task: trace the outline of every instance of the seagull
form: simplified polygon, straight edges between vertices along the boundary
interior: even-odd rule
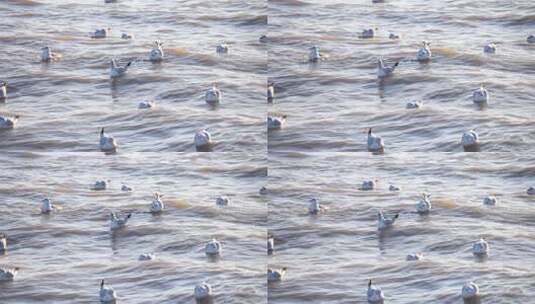
[[[378,61],[378,66],[377,75],[379,79],[385,78],[392,75],[394,71],[399,64],[399,62],[394,62],[396,63],[392,66],[386,66],[382,58],[379,58]]]
[[[106,303],[108,303],[113,302],[117,300],[117,296],[116,293],[112,287],[109,287],[105,285],[104,279],[102,279],[100,286],[99,297],[101,302]]]
[[[483,51],[484,49],[484,53],[496,53],[497,48],[495,44],[494,43],[490,43],[486,45],[485,44]]]
[[[208,298],[212,296],[212,287],[208,284],[204,282],[200,284],[195,286],[194,291],[194,295],[195,299],[200,300],[204,300],[202,299]]]
[[[473,102],[476,104],[487,104],[489,100],[490,96],[489,92],[485,89],[483,85],[481,85],[479,89],[475,90],[473,93]]]
[[[396,34],[392,33],[390,33],[389,38],[390,39],[397,40],[395,39],[400,39],[400,36]]]
[[[108,31],[112,30],[109,27],[106,31],[106,29],[99,29],[95,30],[95,31],[91,36],[91,38],[106,38],[107,36]]]
[[[229,52],[229,46],[226,44],[221,44],[216,47],[216,52],[221,54],[225,54]]]
[[[150,109],[156,107],[156,102],[154,101],[141,101],[138,105],[138,109]]]
[[[11,281],[13,281],[19,270],[18,266],[14,268],[0,268],[0,282]]]
[[[269,40],[268,39],[267,35],[261,35],[259,38],[259,42],[261,43],[265,43]]]
[[[374,38],[375,35],[375,31],[377,31],[377,28],[369,28],[371,29],[366,29],[361,32],[360,37],[361,38],[365,39]]]
[[[493,195],[488,195],[490,196],[486,196],[483,200],[483,204],[486,205],[496,205],[497,203],[497,198]]]
[[[216,198],[216,205],[221,206],[227,206],[230,202],[230,198],[227,196],[220,196]]]
[[[41,213],[44,214],[50,214],[55,208],[55,207],[52,203],[50,199],[46,198],[42,200],[41,209]]]
[[[383,231],[381,230],[385,230],[393,226],[396,220],[399,216],[399,213],[398,213],[393,216],[389,218],[384,216],[383,212],[379,210],[378,215],[378,230]]]
[[[164,54],[163,47],[163,43],[158,40],[157,39],[154,43],[155,45],[149,54],[149,60],[152,62],[159,62],[163,60]]]
[[[406,260],[409,261],[415,261],[422,260],[424,256],[423,255],[422,253],[414,253],[416,254],[411,254],[407,255]]]
[[[527,43],[535,43],[535,35],[529,35],[526,40],[527,40]]]
[[[154,214],[160,213],[162,212],[164,208],[164,204],[162,200],[162,196],[163,197],[160,193],[156,192],[154,194],[154,198],[150,206],[150,212]]]
[[[288,268],[284,267],[280,269],[274,269],[268,268],[267,273],[267,278],[268,282],[279,282],[283,280],[286,274]]]
[[[112,59],[110,63],[110,77],[113,78],[117,78],[122,76],[127,73],[128,68],[129,68],[132,63],[132,61],[130,61],[123,67],[118,66],[115,59]]]
[[[430,199],[430,195],[426,193],[422,193],[422,196],[416,206],[416,209],[419,214],[425,214],[429,213],[432,207],[431,201]]]
[[[274,239],[273,235],[268,234],[267,241],[267,249],[268,255],[271,255],[273,253],[274,249]]]
[[[7,251],[7,237],[4,233],[0,233],[0,253]]]
[[[111,212],[110,217],[110,226],[111,230],[117,230],[125,227],[128,221],[131,217],[131,213],[129,213],[124,217],[122,219],[117,216],[116,214],[117,213]]]
[[[4,81],[0,83],[0,99],[4,99],[7,98],[7,84],[9,84],[5,81]]]
[[[288,116],[284,115],[279,117],[275,116],[268,116],[267,120],[267,124],[268,130],[281,130],[286,122],[287,117]]]
[[[532,187],[529,187],[526,191],[527,194],[530,195],[535,195],[535,187],[531,186]]]
[[[121,38],[124,39],[133,39],[133,35],[125,33],[122,33]]]
[[[377,180],[365,180],[367,181],[363,181],[361,186],[360,189],[361,190],[366,190],[364,191],[370,190],[374,190],[377,184]]]
[[[212,86],[212,88],[208,89],[205,94],[205,102],[211,105],[219,104],[220,103],[221,95],[222,95],[221,92],[215,83]]]
[[[121,188],[122,191],[128,192],[133,190],[132,188],[124,184],[123,184]]]
[[[309,48],[309,61],[312,62],[316,62],[320,61],[322,56],[321,56],[319,47],[315,46]]]
[[[266,195],[268,192],[268,190],[264,185],[261,189],[260,187],[259,194],[262,195]]]
[[[156,257],[154,253],[143,253],[145,254],[141,254],[138,259],[139,261],[143,261],[154,260]]]
[[[118,146],[116,141],[114,137],[106,134],[104,131],[104,128],[101,128],[99,144],[100,148],[101,151],[106,152],[114,152],[117,150]]]
[[[384,295],[382,291],[379,287],[377,287],[372,284],[372,280],[370,279],[368,283],[367,295],[367,299],[369,303],[382,303],[385,299]]]
[[[220,242],[214,238],[206,244],[205,249],[205,253],[210,256],[215,256],[220,254],[222,250],[222,247]]]
[[[275,93],[274,88],[274,83],[270,82],[272,83],[268,83],[267,88],[267,100],[268,102],[272,102],[274,98]]]
[[[430,46],[430,43],[426,41],[424,41],[422,42],[422,46],[418,51],[416,56],[417,60],[417,61],[424,62],[428,61],[431,59],[432,53],[429,46]]]
[[[17,116],[11,117],[0,116],[0,130],[5,130],[14,129],[18,121],[20,116],[16,115]]]
[[[475,152],[479,151],[479,139],[478,134],[474,131],[476,130],[470,130],[470,131],[463,133],[461,141],[461,143],[465,152]]]
[[[413,102],[409,102],[406,104],[406,108],[409,109],[418,109],[422,107],[423,107],[423,102],[421,101],[417,101]]]
[[[474,243],[473,246],[472,250],[474,255],[479,257],[486,256],[488,255],[490,250],[488,242],[482,238],[480,238],[480,240]]]
[[[92,189],[95,190],[105,190],[107,188],[107,184],[105,180],[100,180],[96,181]]]
[[[373,134],[372,132],[372,128],[369,128],[367,138],[367,143],[368,151],[370,152],[374,152],[383,153],[384,151],[384,143],[383,139],[379,136]]]
[[[479,296],[479,289],[478,285],[472,282],[467,282],[462,288],[461,294],[463,299],[468,300],[476,298]]]
[[[399,187],[394,185],[390,185],[389,187],[389,191],[396,192],[396,191],[400,191],[402,189]]]
[[[194,137],[194,143],[197,151],[199,152],[210,151],[212,143],[211,135],[206,128],[197,132],[196,133]]]
[[[316,198],[312,198],[309,202],[309,206],[308,208],[309,214],[314,215],[318,215],[318,214],[326,211],[326,208],[320,204],[318,200]]]
[[[41,48],[41,61],[44,62],[48,62],[53,61],[59,59],[59,56],[55,53],[53,53],[50,47],[46,46],[46,47]]]

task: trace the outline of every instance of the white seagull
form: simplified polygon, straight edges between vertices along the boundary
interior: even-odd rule
[[[366,191],[370,190],[374,190],[377,184],[377,180],[365,180],[367,181],[363,181],[361,185],[360,190],[364,190]]]
[[[138,105],[138,109],[150,109],[156,107],[156,102],[151,100],[147,101],[141,101]]]
[[[152,62],[158,62],[162,61],[164,57],[163,44],[163,43],[158,40],[157,40],[153,43],[155,44],[152,50],[150,51],[149,56],[149,60]]]
[[[50,199],[46,198],[42,200],[41,207],[41,213],[44,214],[50,214],[55,208],[55,207],[52,203]]]
[[[8,83],[5,81],[4,81],[0,83],[0,99],[3,99],[7,98],[7,87]]]
[[[461,143],[465,152],[474,152],[479,151],[479,139],[478,134],[474,131],[476,130],[471,130],[462,134]]]
[[[219,104],[221,99],[222,95],[220,90],[215,83],[214,83],[211,88],[206,91],[205,96],[205,102],[211,105]]]
[[[145,254],[141,254],[138,259],[139,261],[143,261],[154,260],[156,257],[157,256],[153,253],[143,253]]]
[[[274,83],[270,82],[267,86],[267,100],[268,102],[272,102],[274,98],[275,94],[274,87]]]
[[[372,133],[372,128],[369,128],[367,138],[367,143],[368,151],[371,152],[377,152],[381,153],[384,152],[384,143],[383,139],[379,136]]]
[[[231,201],[229,197],[227,196],[220,196],[216,198],[216,205],[221,206],[227,206],[230,202]]]
[[[211,135],[206,128],[197,132],[196,133],[194,137],[194,143],[197,151],[209,151],[211,147],[212,143]]]
[[[267,119],[267,124],[268,130],[281,130],[286,122],[287,116],[285,115],[281,115],[283,116],[268,116]]]
[[[389,191],[393,191],[394,192],[399,191],[402,189],[399,187],[391,184],[389,187]]]
[[[480,88],[479,88],[473,92],[473,102],[476,104],[484,104],[488,103],[490,96],[489,92],[485,89],[483,85],[481,85]]]
[[[216,48],[216,52],[221,54],[225,54],[229,52],[229,47],[228,45],[223,43],[223,44],[218,45]]]
[[[267,273],[267,278],[268,282],[279,282],[283,280],[286,274],[288,268],[284,267],[280,269],[274,269],[268,268]]]
[[[13,281],[19,270],[18,266],[14,268],[0,268],[0,282],[5,281]]]
[[[221,253],[222,249],[221,243],[216,239],[214,238],[206,244],[205,249],[205,253],[210,256],[213,256],[218,255]]]
[[[480,238],[480,240],[474,243],[472,247],[473,254],[477,256],[485,256],[489,254],[490,248],[488,242],[482,238]]]
[[[316,46],[314,46],[309,48],[309,61],[312,62],[316,62],[320,61],[322,56],[321,57],[320,48]]]
[[[113,302],[117,300],[117,296],[115,291],[114,290],[111,286],[109,287],[105,285],[104,279],[102,279],[100,286],[99,297],[101,302],[106,303],[108,303]]]
[[[160,193],[156,192],[155,191],[153,200],[151,203],[150,208],[150,212],[154,214],[161,213],[164,209],[164,204],[162,200],[162,196],[163,197]]]
[[[415,261],[422,260],[424,256],[423,255],[422,253],[413,253],[415,254],[411,254],[407,255],[406,260],[409,261]]]
[[[91,36],[91,38],[106,38],[108,33],[110,30],[110,28],[106,29],[99,29],[95,30],[95,31]]]
[[[7,238],[5,234],[4,233],[0,233],[0,253],[7,251]]]
[[[0,130],[5,130],[14,129],[19,119],[19,116],[17,115],[13,117],[10,117],[0,116]]]
[[[371,29],[366,29],[361,32],[360,37],[361,38],[365,39],[374,38],[375,35],[375,31],[377,31],[377,28],[369,28]]]
[[[491,195],[484,197],[483,202],[484,205],[496,205],[497,203],[497,199],[494,195]]]
[[[431,59],[432,53],[430,49],[430,43],[426,41],[424,41],[422,42],[422,46],[418,51],[416,57],[418,61],[423,62],[429,61]]]
[[[399,217],[399,213],[398,213],[391,217],[385,217],[382,211],[379,211],[378,214],[378,230],[384,230],[389,228],[393,226],[396,220]]]
[[[468,300],[473,299],[479,296],[479,289],[478,285],[472,282],[467,282],[469,283],[464,284],[462,288],[461,294],[463,299]]]
[[[497,48],[495,44],[494,43],[490,43],[486,45],[485,45],[483,50],[485,54],[486,53],[496,53]]]
[[[526,191],[527,194],[530,195],[535,195],[535,187],[531,186],[532,187],[529,187]]]
[[[114,152],[117,150],[118,146],[116,141],[114,137],[110,135],[108,135],[104,132],[104,128],[101,128],[99,143],[100,150],[104,152]]]
[[[55,53],[53,53],[50,47],[46,46],[46,47],[41,48],[41,61],[44,62],[48,62],[53,61],[59,59],[59,55]]]
[[[527,43],[535,43],[535,35],[529,35],[526,40],[527,40]]]
[[[421,101],[416,101],[412,102],[408,102],[406,105],[406,108],[409,109],[418,109],[422,107],[423,107],[423,102]]]
[[[212,287],[208,284],[204,282],[200,284],[195,286],[194,291],[194,295],[195,299],[200,300],[204,300],[202,299],[208,298],[212,296]]]
[[[367,299],[369,303],[382,303],[385,299],[384,295],[382,291],[379,287],[377,287],[372,284],[372,280],[370,279],[368,283],[367,295]]]
[[[399,64],[399,62],[395,62],[395,64],[391,66],[389,66],[385,65],[384,60],[380,57],[378,60],[378,64],[377,75],[379,79],[385,78],[391,76],[396,68]]]
[[[309,214],[313,215],[317,215],[321,213],[326,211],[326,208],[320,204],[318,199],[314,198],[313,198],[309,200],[309,205],[308,210]]]
[[[112,59],[110,63],[110,77],[113,78],[117,78],[122,76],[126,74],[128,69],[132,63],[132,61],[130,61],[123,67],[118,66],[115,59]]]
[[[91,189],[96,190],[106,190],[107,186],[107,182],[104,180],[97,180],[94,184],[93,188]]]
[[[430,195],[426,193],[422,193],[422,196],[416,206],[416,209],[419,214],[425,214],[429,213],[432,208],[431,200],[430,199]]]
[[[125,217],[121,218],[120,218],[113,212],[111,212],[110,217],[110,229],[113,230],[117,230],[125,227],[128,221],[131,217],[131,213],[128,213]]]
[[[273,235],[268,234],[267,241],[267,249],[268,255],[272,254],[274,250],[274,239]]]

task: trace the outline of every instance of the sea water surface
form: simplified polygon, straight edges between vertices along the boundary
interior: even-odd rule
[[[101,127],[115,137],[122,152],[159,151],[194,151],[193,138],[196,131],[208,127],[215,142],[214,151],[241,151],[261,153],[265,150],[266,135],[265,120],[265,92],[267,63],[266,46],[258,41],[266,32],[266,1],[120,1],[110,4],[99,1],[8,0],[0,2],[0,80],[8,82],[8,99],[0,104],[0,115],[20,115],[20,121],[16,129],[0,133],[0,149],[30,151],[95,151],[98,147],[98,133]],[[113,82],[109,76],[109,61],[115,57],[121,65],[134,60],[127,75]],[[222,92],[221,104],[217,107],[208,106],[204,100],[204,93],[216,82]],[[147,60],[155,39],[163,42],[165,57],[163,63],[153,64]],[[40,48],[48,46],[63,57],[58,62],[40,63]],[[103,39],[92,39],[89,34],[100,28],[111,28],[110,37]],[[156,100],[157,108],[150,110],[137,110],[138,103],[145,100]],[[225,55],[216,55],[216,46],[227,42],[231,51]],[[122,32],[133,35],[133,40],[121,39]]]
[[[384,139],[387,151],[399,152],[408,151],[420,152],[431,151],[449,152],[462,151],[460,144],[462,133],[474,128],[479,133],[483,151],[503,152],[514,151],[527,152],[535,143],[535,45],[526,43],[527,36],[535,33],[535,3],[529,0],[513,1],[439,1],[417,0],[402,1],[390,0],[375,4],[370,0],[349,1],[341,0],[269,0],[269,79],[275,83],[276,97],[269,111],[275,113],[282,113],[288,116],[286,129],[269,133],[269,151],[366,151],[365,129],[371,127]],[[376,75],[376,61],[381,55],[388,64],[401,61],[394,77],[379,82]],[[490,91],[490,101],[487,107],[481,108],[472,103],[471,93],[482,84]],[[422,65],[414,60],[423,39],[430,42],[433,55],[431,62]],[[307,63],[308,48],[317,45],[327,58],[316,64]],[[377,36],[372,39],[360,39],[359,34],[367,28],[377,28]],[[405,110],[406,102],[422,100],[425,106],[418,110]],[[483,46],[493,41],[497,46],[496,54],[483,54]],[[399,34],[400,40],[393,40],[388,38],[390,33]]]
[[[119,298],[118,303],[194,303],[193,292],[195,285],[205,281],[212,285],[215,303],[266,303],[266,201],[258,194],[266,179],[266,164],[264,156],[246,156],[229,153],[206,154],[133,153],[111,157],[98,153],[1,153],[2,172],[0,179],[0,232],[7,234],[8,252],[0,257],[0,267],[21,267],[14,282],[0,282],[0,303],[98,303],[99,284],[102,278],[114,288]],[[125,229],[114,232],[110,231],[109,215],[111,211],[123,214],[133,213]],[[222,242],[223,252],[218,260],[205,256],[204,246],[213,237]],[[148,212],[155,191],[162,193],[165,209],[161,215],[153,215]],[[40,215],[40,202],[47,196],[59,208],[50,215]],[[101,191],[90,190],[95,180],[109,180],[108,189]],[[231,203],[224,207],[217,207],[215,201],[220,194],[231,197]],[[155,253],[155,261],[137,261],[141,253]],[[133,188],[131,192],[120,191],[123,183]]]
[[[269,205],[268,228],[275,238],[275,252],[268,260],[269,267],[289,267],[285,281],[269,285],[269,303],[366,303],[366,291],[369,278],[382,288],[388,303],[462,303],[461,290],[464,283],[474,281],[480,286],[481,303],[531,303],[534,296],[535,214],[535,196],[526,195],[526,188],[535,185],[535,157],[497,153],[473,154],[449,153],[402,153],[380,156],[363,153],[303,153],[290,152],[269,154]],[[399,218],[392,229],[380,234],[377,229],[377,213],[380,209],[389,215],[400,213]],[[487,259],[478,259],[472,255],[472,244],[482,236],[490,243],[490,253]],[[432,208],[430,214],[422,216],[416,213],[415,206],[424,191],[431,195]],[[308,200],[315,197],[328,209],[324,214],[313,216],[307,214]],[[370,191],[358,190],[363,180],[377,179],[377,189]],[[499,202],[494,206],[483,205],[483,197],[494,194]],[[423,252],[424,260],[411,262],[406,261],[406,255]],[[388,191],[391,184],[401,187],[399,192]]]

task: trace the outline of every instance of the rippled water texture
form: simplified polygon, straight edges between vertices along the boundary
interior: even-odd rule
[[[262,157],[241,158],[233,154],[162,154],[131,154],[111,158],[100,153],[68,154],[60,156],[56,154],[9,153],[0,155],[3,173],[0,179],[0,227],[8,236],[8,253],[0,257],[0,266],[21,267],[15,282],[2,283],[0,290],[1,303],[97,303],[100,279],[105,279],[116,291],[122,303],[193,303],[193,287],[205,280],[214,288],[215,303],[266,303],[265,257],[266,203],[257,190],[265,185],[266,165]],[[114,233],[110,232],[109,215],[111,211],[133,214],[126,228]],[[220,259],[214,261],[205,255],[204,246],[213,236],[222,242],[223,252]],[[166,208],[161,215],[154,216],[148,212],[154,190],[162,193]],[[39,215],[40,200],[47,196],[61,209],[50,215]],[[110,179],[110,186],[104,191],[89,190],[97,179]],[[218,195],[229,195],[231,202],[227,207],[216,207],[215,200]],[[138,261],[139,254],[153,252],[157,255],[154,261]],[[133,188],[132,192],[121,191],[122,182]]]
[[[535,44],[527,45],[526,36],[535,33],[535,6],[532,1],[429,1],[425,0],[391,1],[373,5],[372,1],[270,0],[269,5],[269,76],[276,86],[277,96],[270,111],[288,114],[286,130],[269,133],[269,150],[284,151],[366,151],[364,128],[372,127],[384,138],[387,152],[425,151],[461,152],[460,140],[462,133],[475,127],[481,138],[482,151],[516,151],[527,152],[535,143]],[[389,63],[401,62],[394,76],[380,83],[376,76],[376,61],[380,55]],[[472,104],[471,93],[483,83],[490,91],[491,97],[488,107],[482,109]],[[430,41],[433,57],[429,64],[421,64],[414,60],[422,40]],[[318,45],[328,59],[317,64],[307,64],[308,47]],[[361,40],[358,36],[363,29],[378,27],[377,38]],[[422,100],[425,106],[419,110],[406,110],[406,102]],[[483,54],[483,45],[494,41],[497,46],[497,54]],[[390,33],[398,34],[402,39],[392,40],[388,38]]]
[[[269,230],[275,237],[275,252],[268,262],[271,267],[289,267],[286,281],[270,285],[269,303],[366,303],[366,291],[368,279],[372,279],[384,292],[388,303],[462,303],[460,292],[464,283],[472,280],[480,286],[482,303],[530,303],[535,294],[533,289],[535,242],[534,212],[535,197],[527,195],[525,190],[534,183],[535,161],[534,157],[515,157],[505,154],[399,153],[387,156],[376,156],[365,153],[323,154],[270,154],[269,186]],[[400,216],[393,229],[379,234],[377,230],[377,212],[381,209],[390,214],[399,212]],[[472,255],[472,244],[481,237],[487,239],[492,249],[487,260],[479,260]],[[421,192],[431,193],[432,211],[427,217],[419,215],[414,211]],[[307,215],[308,200],[314,196],[329,209],[324,214],[313,216]],[[358,190],[363,180],[378,179],[378,188],[371,191]],[[483,206],[483,197],[493,193],[498,199],[497,206]],[[418,252],[424,253],[424,260],[412,262],[405,261],[407,255]],[[400,192],[389,192],[390,183],[402,188]]]
[[[106,4],[102,1],[11,0],[0,2],[0,42],[2,46],[0,54],[0,79],[9,81],[8,98],[5,103],[0,103],[0,114],[20,115],[19,126],[14,130],[0,133],[0,148],[12,150],[81,151],[93,151],[97,149],[98,131],[102,127],[115,136],[122,152],[157,151],[194,151],[193,136],[198,129],[209,128],[216,143],[215,151],[242,151],[258,153],[265,151],[266,134],[265,123],[266,46],[257,39],[266,32],[266,1],[119,1],[113,4]],[[109,61],[116,57],[121,64],[135,60],[127,76],[111,82],[109,75]],[[223,96],[220,107],[212,108],[204,102],[204,92],[215,82],[221,88]],[[154,64],[148,61],[148,54],[157,38],[164,43],[165,58],[162,63]],[[47,64],[40,63],[40,48],[47,45],[63,56],[60,61]],[[111,37],[104,39],[91,39],[90,34],[96,29],[111,27]],[[159,104],[154,110],[137,110],[138,102],[153,99]],[[226,42],[230,47],[229,55],[216,55],[216,45]],[[135,36],[132,40],[120,39],[123,32]]]

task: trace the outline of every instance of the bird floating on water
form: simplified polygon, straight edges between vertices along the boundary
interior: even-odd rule
[[[13,281],[15,278],[19,270],[19,268],[18,267],[12,268],[2,268],[4,267],[0,268],[0,282]]]
[[[482,238],[480,238],[480,240],[474,243],[472,249],[474,255],[479,256],[484,256],[488,255],[490,250],[488,242]]]
[[[220,90],[215,83],[214,83],[211,88],[206,91],[205,96],[205,102],[211,105],[219,104],[221,99],[222,95]]]
[[[216,239],[214,238],[206,244],[205,249],[205,253],[210,256],[213,256],[221,254],[222,248],[221,243]]]
[[[155,191],[153,200],[151,203],[150,208],[150,212],[154,214],[161,213],[164,209],[164,204],[162,200],[162,196],[163,197],[160,193],[156,192]]]
[[[389,187],[389,191],[396,192],[401,190],[401,188],[397,186],[391,184]]]
[[[308,210],[309,214],[313,215],[317,215],[326,211],[327,209],[319,203],[319,200],[315,198],[311,198],[309,201],[309,205]]]
[[[406,105],[406,108],[409,109],[418,109],[422,107],[423,107],[423,102],[421,101],[416,101],[412,102],[408,102]]]
[[[366,29],[361,32],[360,37],[361,38],[366,39],[373,38],[375,37],[375,33],[377,30],[377,28],[369,28],[371,29]]]
[[[471,130],[464,133],[463,134],[461,139],[461,143],[465,152],[477,152],[480,150],[479,139],[478,135],[475,130]]]
[[[126,74],[128,70],[128,69],[132,63],[132,61],[129,61],[124,67],[118,66],[115,59],[112,59],[110,63],[110,77],[113,78],[117,78],[122,76]]]
[[[8,83],[5,81],[4,81],[0,83],[0,99],[3,99],[7,98],[7,87]]]
[[[128,192],[133,190],[132,188],[124,184],[123,184],[121,188],[122,191]]]
[[[267,239],[267,251],[268,255],[271,255],[273,253],[274,249],[274,239],[273,235],[268,234]]]
[[[406,260],[409,261],[415,261],[422,260],[424,257],[422,253],[413,253],[415,254],[411,254],[407,255]]]
[[[229,52],[229,47],[228,45],[223,43],[223,44],[218,45],[216,48],[216,52],[220,54],[225,54]]]
[[[485,197],[484,196],[483,203],[485,205],[496,205],[497,203],[497,198],[493,195],[489,195]]]
[[[422,195],[416,206],[416,209],[419,214],[425,214],[429,213],[432,208],[431,200],[430,199],[431,195],[430,195],[426,193],[422,193]]]
[[[526,40],[528,44],[529,43],[535,43],[535,35],[529,35]]]
[[[309,61],[312,62],[317,62],[321,61],[322,56],[320,52],[320,48],[317,46],[313,46],[309,48]]]
[[[489,100],[490,96],[490,95],[487,89],[486,90],[482,84],[479,88],[473,92],[473,102],[476,104],[487,104]]]
[[[268,189],[264,186],[260,188],[259,193],[261,195],[266,195],[268,193]]]
[[[97,180],[94,184],[93,188],[91,189],[96,190],[106,190],[107,186],[107,182],[104,180]]]
[[[268,102],[272,102],[274,98],[275,92],[274,87],[274,83],[270,82],[267,86],[267,100]]]
[[[390,33],[389,38],[390,39],[395,40],[400,39],[400,36],[396,34],[392,33]]]
[[[113,302],[117,300],[117,296],[115,291],[114,290],[111,286],[106,286],[105,283],[104,279],[101,280],[99,295],[100,301],[104,303],[108,303]]]
[[[0,253],[7,251],[7,237],[4,233],[0,233]]]
[[[367,143],[367,147],[369,152],[383,153],[384,151],[384,143],[383,138],[379,136],[372,133],[372,128],[368,128]]]
[[[378,181],[376,180],[365,180],[367,181],[363,181],[361,185],[360,190],[364,190],[366,191],[370,190],[374,190],[376,186]]]
[[[367,295],[367,299],[369,303],[377,304],[383,302],[385,298],[381,288],[377,287],[372,284],[372,280],[370,279],[368,283]]]
[[[117,230],[125,227],[126,226],[128,221],[131,217],[131,213],[129,213],[125,216],[123,218],[119,218],[115,212],[111,212],[110,217],[110,226],[111,230]]]
[[[225,206],[229,205],[230,201],[231,201],[229,197],[227,196],[220,196],[216,198],[216,205],[221,206]]]
[[[151,100],[147,101],[141,101],[138,105],[138,109],[150,109],[156,107],[156,102]]]
[[[52,203],[52,201],[48,198],[46,198],[42,200],[41,205],[41,213],[44,214],[49,214],[54,211],[55,207]]]
[[[106,38],[108,33],[111,29],[109,28],[107,29],[99,29],[95,30],[93,34],[92,33],[91,38]]]
[[[139,261],[143,261],[154,260],[156,257],[157,256],[153,253],[143,253],[145,254],[141,254],[138,259]]]
[[[133,35],[125,33],[122,33],[121,38],[124,39],[128,40],[129,39],[133,39]]]
[[[17,115],[12,117],[0,116],[0,130],[5,130],[14,129],[19,119],[19,116]]]
[[[488,43],[490,44],[485,45],[483,49],[484,53],[496,53],[497,48],[496,44],[492,43]]]
[[[211,134],[209,133],[207,129],[204,129],[197,132],[196,133],[194,137],[194,142],[196,149],[196,151],[201,152],[209,151],[211,150],[212,142]]]
[[[464,300],[470,300],[478,297],[479,295],[479,289],[478,285],[473,282],[469,282],[465,284],[464,284],[461,291],[461,295]]]
[[[285,115],[281,115],[283,116],[268,116],[267,120],[267,124],[268,130],[278,130],[282,129],[286,122],[287,116]]]
[[[417,60],[421,62],[425,62],[431,60],[432,54],[431,50],[430,49],[430,42],[424,41],[422,42],[422,46],[418,51],[416,57]]]
[[[396,68],[399,64],[399,62],[395,62],[394,65],[390,66],[385,65],[384,60],[380,57],[378,60],[378,67],[377,74],[378,78],[382,79],[388,77],[392,75]]]
[[[259,38],[259,42],[262,43],[266,43],[268,40],[268,36],[266,35],[261,35]]]
[[[396,220],[399,216],[399,213],[396,213],[394,216],[390,217],[386,217],[382,211],[379,211],[378,214],[378,230],[382,231],[383,230],[387,229],[393,226]]]
[[[267,273],[267,281],[270,282],[278,282],[283,281],[287,272],[287,268],[285,267],[284,267],[280,269],[274,269],[268,268]]]
[[[157,40],[154,42],[154,46],[152,50],[150,51],[149,56],[149,60],[152,62],[160,62],[162,61],[164,57],[163,44],[161,41]]]
[[[104,132],[104,128],[101,128],[99,143],[100,150],[104,152],[114,152],[117,150],[118,146],[116,141],[114,137],[110,135],[108,135]]]
[[[526,190],[526,193],[529,195],[535,195],[535,187],[531,186]]]
[[[44,62],[48,62],[53,61],[59,59],[59,55],[53,52],[52,51],[50,47],[46,46],[42,48],[41,49],[41,61]]]
[[[208,298],[212,296],[212,286],[204,282],[203,283],[196,285],[194,289],[194,295],[195,299],[200,300],[202,300]]]

